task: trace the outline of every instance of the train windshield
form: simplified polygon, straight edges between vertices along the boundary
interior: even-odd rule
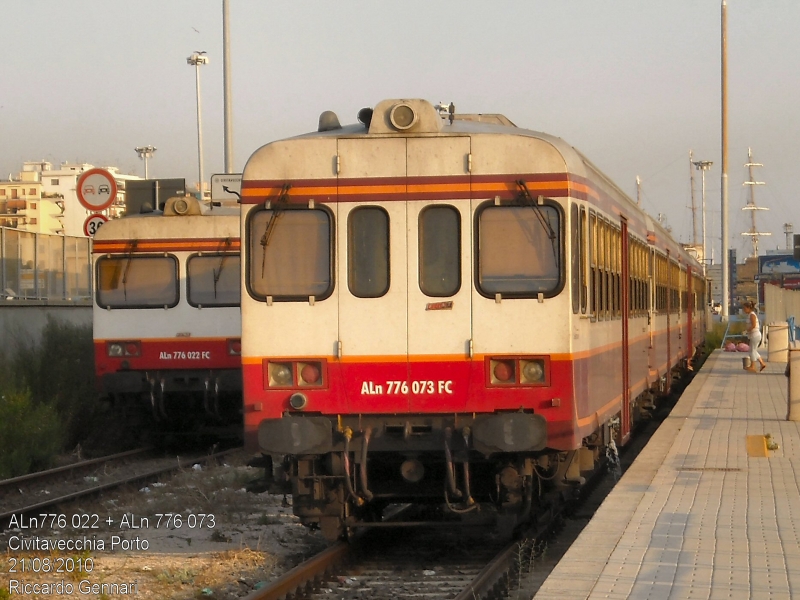
[[[254,296],[264,298],[269,296],[278,301],[303,300],[308,301],[309,296],[321,299],[330,295],[332,288],[331,222],[328,213],[321,209],[304,210],[282,210],[277,213],[271,210],[257,211],[250,220],[248,227],[248,266],[247,273],[249,289]]]
[[[534,208],[527,206],[490,206],[479,212],[479,246],[478,283],[481,291],[488,295],[500,294],[521,297],[530,297],[540,293],[549,294],[557,292],[561,283],[561,234],[560,213],[554,205],[545,205]]]
[[[240,306],[240,258],[238,254],[224,254],[214,255],[204,254],[191,257],[187,263],[187,291],[188,301],[190,305],[201,307],[209,307]]]
[[[174,307],[178,302],[179,297],[178,284],[178,266],[176,258],[172,256],[107,256],[97,259],[97,304],[104,308],[155,308]]]

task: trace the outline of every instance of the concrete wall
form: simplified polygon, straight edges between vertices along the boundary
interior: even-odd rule
[[[19,347],[36,345],[40,342],[43,330],[48,321],[48,317],[76,325],[92,326],[92,306],[90,301],[82,303],[48,301],[32,301],[13,300],[11,301],[1,301],[0,308],[0,353],[9,356],[13,355]]]

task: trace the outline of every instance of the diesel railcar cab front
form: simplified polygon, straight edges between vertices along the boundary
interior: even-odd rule
[[[344,126],[329,112],[322,115],[318,132],[264,145],[250,157],[243,174],[241,223],[243,243],[242,338],[246,446],[263,453],[275,486],[293,491],[295,512],[308,524],[318,524],[332,535],[365,517],[362,511],[391,502],[442,502],[454,511],[471,510],[478,503],[488,503],[516,518],[527,518],[542,482],[555,480],[562,486],[578,481],[612,437],[624,442],[630,427],[629,403],[648,391],[664,366],[644,363],[645,372],[631,373],[622,324],[633,318],[626,293],[631,279],[629,242],[650,239],[642,211],[570,146],[555,137],[518,128],[502,115],[459,115],[449,107],[441,111],[423,99],[386,100],[359,114],[360,124]],[[649,302],[642,294],[636,326],[641,328]],[[686,258],[671,241],[673,257]]]
[[[122,410],[144,418],[135,425],[144,429],[151,427],[170,432],[186,432],[208,427],[235,435],[241,422],[241,351],[239,227],[238,210],[224,207],[209,210],[192,198],[169,198],[163,211],[154,211],[112,220],[99,229],[93,241],[95,292],[93,313],[96,373],[100,392]]]

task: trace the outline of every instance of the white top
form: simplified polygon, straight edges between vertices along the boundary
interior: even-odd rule
[[[750,318],[750,324],[753,328],[748,328],[747,332],[749,337],[753,337],[756,333],[760,334],[760,325],[759,321],[758,316],[755,311],[754,311],[749,314]]]

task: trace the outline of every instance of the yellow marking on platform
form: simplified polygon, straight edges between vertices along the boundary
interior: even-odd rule
[[[746,443],[747,453],[749,457],[768,457],[768,451],[765,435],[748,435],[746,438]]]

